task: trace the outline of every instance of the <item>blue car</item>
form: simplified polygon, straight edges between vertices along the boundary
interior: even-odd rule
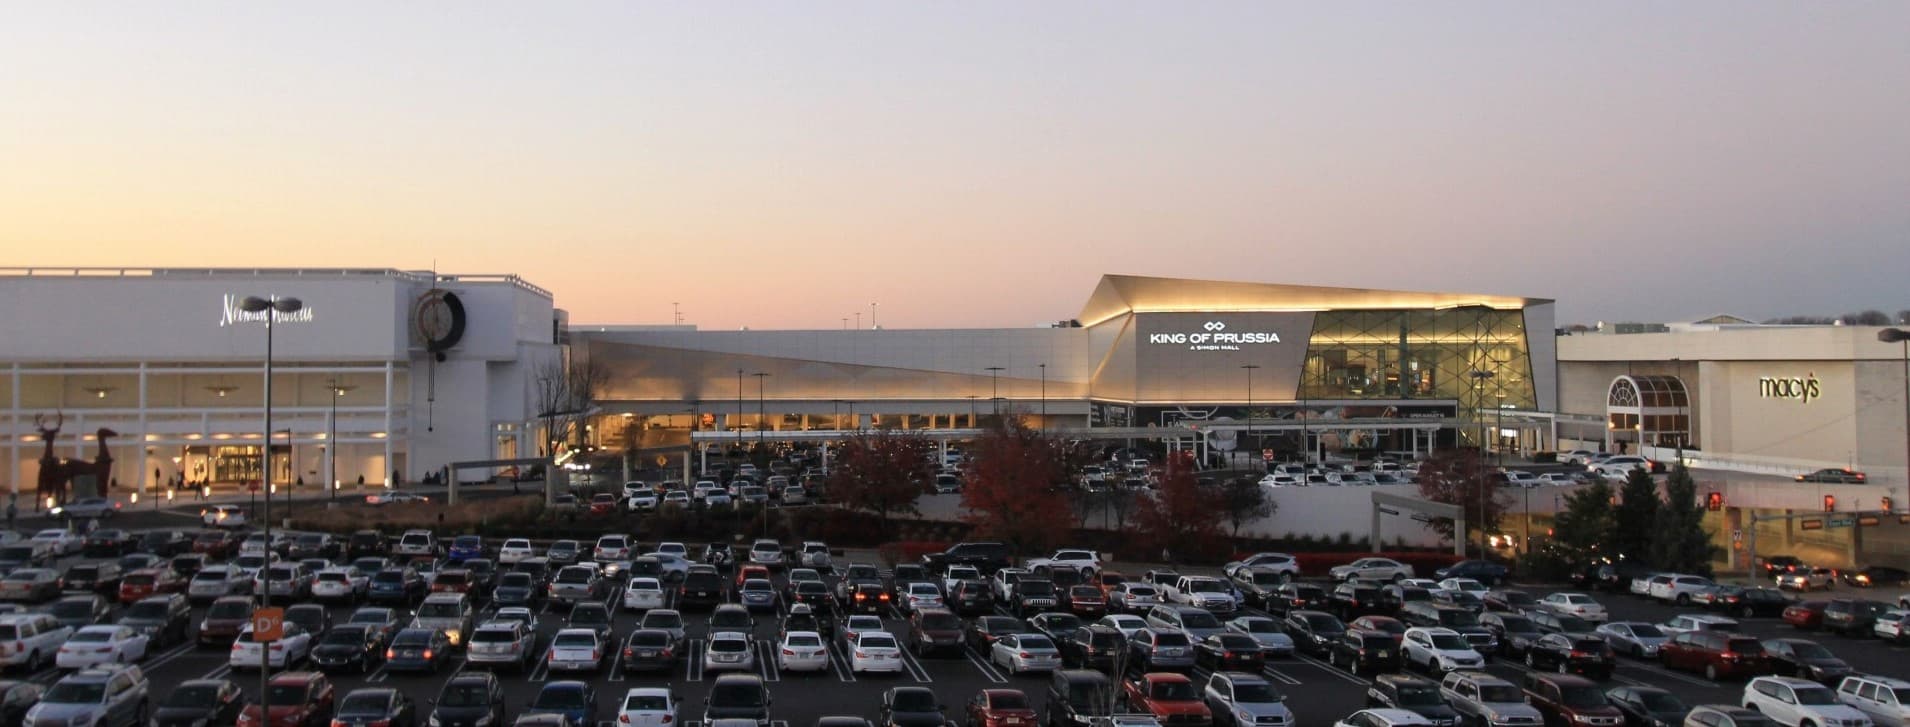
[[[525,716],[545,714],[563,715],[576,725],[598,725],[595,691],[589,684],[579,681],[554,681],[546,683],[526,710],[520,714],[520,719]]]
[[[475,558],[481,558],[485,555],[482,537],[477,535],[462,535],[455,538],[447,552],[447,559],[452,563],[460,563],[465,560]]]

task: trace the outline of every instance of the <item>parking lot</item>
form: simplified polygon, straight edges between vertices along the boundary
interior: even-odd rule
[[[937,692],[951,719],[960,720],[963,702],[983,688],[1013,688],[1025,691],[1039,714],[1045,715],[1046,674],[1010,675],[973,650],[934,658],[920,658],[904,652],[904,671],[893,675],[851,674],[841,642],[830,645],[828,669],[818,673],[783,673],[775,667],[774,639],[782,613],[758,613],[754,629],[755,671],[769,684],[775,722],[805,726],[826,715],[876,716],[881,692],[892,686],[921,685]],[[527,673],[503,673],[509,715],[520,713],[546,681],[584,678],[596,689],[599,727],[611,727],[625,689],[643,686],[669,686],[683,699],[683,720],[696,721],[712,677],[697,666],[708,631],[705,612],[687,613],[688,652],[672,673],[626,674],[614,660],[596,674],[551,673],[541,665]],[[1270,661],[1263,675],[1284,694],[1300,725],[1328,725],[1363,706],[1366,680],[1306,655]],[[224,649],[196,647],[189,643],[154,651],[142,664],[150,678],[154,702],[181,682],[194,679],[230,678],[238,683],[249,698],[257,699],[259,683],[256,669],[231,669]],[[1606,686],[1647,685],[1667,688],[1690,704],[1738,701],[1741,683],[1714,684],[1697,675],[1668,671],[1656,665],[1626,659]],[[399,688],[419,703],[421,719],[446,680],[466,667],[458,654],[439,673],[428,675],[396,674],[379,667],[366,674],[335,674],[339,697],[357,687],[375,685]],[[1810,634],[1861,672],[1910,677],[1905,650],[1876,641]],[[1616,620],[1665,621],[1680,610],[1624,596],[1598,594]],[[637,626],[638,614],[621,610],[622,587],[614,582],[603,600],[616,611],[615,633],[618,644]],[[545,604],[538,613],[539,649],[546,647],[565,619],[565,609]],[[1799,635],[1775,619],[1748,619],[1743,630],[1760,638]],[[1494,658],[1487,671],[1515,680],[1525,669],[1521,664]],[[906,635],[907,620],[891,609],[883,619],[890,632]],[[50,685],[59,675],[50,669],[30,676],[35,681]],[[331,607],[334,622],[345,622],[352,608]],[[838,571],[852,560],[873,562],[854,553],[836,560]],[[88,559],[68,557],[59,562],[60,569]],[[477,624],[495,608],[487,604],[481,608]],[[1895,601],[1897,593],[1862,594]],[[205,609],[194,607],[194,628]],[[1538,596],[1555,589],[1527,588]],[[1200,568],[1181,568],[1183,573],[1201,572]]]

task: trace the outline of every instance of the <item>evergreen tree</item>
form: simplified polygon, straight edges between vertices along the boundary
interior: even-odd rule
[[[1557,515],[1553,531],[1553,543],[1571,562],[1582,563],[1609,552],[1616,523],[1616,515],[1611,503],[1613,491],[1609,484],[1600,481],[1566,496],[1564,510]]]
[[[1656,524],[1652,531],[1651,562],[1660,569],[1676,573],[1707,574],[1711,571],[1712,549],[1710,534],[1703,527],[1704,509],[1698,501],[1695,481],[1681,463],[1675,465],[1666,481],[1666,499],[1657,512]]]
[[[1611,546],[1607,549],[1619,557],[1650,562],[1652,555],[1653,532],[1657,525],[1657,518],[1661,503],[1656,484],[1651,475],[1641,468],[1635,468],[1629,474],[1620,491],[1621,501],[1615,512]]]

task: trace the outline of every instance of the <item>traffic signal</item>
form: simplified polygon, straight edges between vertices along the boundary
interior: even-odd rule
[[[1893,498],[1889,496],[1882,496],[1880,502],[1881,510],[1888,513],[1893,511]]]
[[[1828,513],[1835,511],[1836,499],[1835,495],[1827,494],[1823,496],[1823,510]]]
[[[1706,502],[1706,506],[1709,511],[1722,511],[1724,504],[1723,493],[1716,491],[1711,491],[1707,493]]]

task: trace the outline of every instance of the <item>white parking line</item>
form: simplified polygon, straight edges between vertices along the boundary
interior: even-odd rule
[[[189,642],[180,645],[168,651],[157,654],[148,654],[141,665],[143,669],[149,671],[196,650],[196,645]]]
[[[693,639],[689,641],[688,658],[688,672],[687,679],[692,682],[699,682],[703,680],[702,659],[702,652],[703,641],[699,639]]]
[[[1653,675],[1672,679],[1689,685],[1706,688],[1720,688],[1719,684],[1714,683],[1659,667],[1645,664],[1634,664],[1635,667],[1651,673]]]
[[[827,649],[832,669],[837,675],[838,679],[846,683],[852,683],[858,681],[850,669],[848,660],[835,643],[831,642]]]
[[[992,664],[980,658],[977,652],[964,646],[963,652],[968,661],[973,665],[988,679],[993,683],[1002,684],[1008,683],[1008,679]]]
[[[1336,667],[1306,655],[1296,654],[1295,657],[1303,663],[1307,663],[1324,671],[1344,681],[1362,686],[1366,686],[1370,684],[1367,680],[1343,671]],[[1268,671],[1272,671],[1269,667]]]
[[[753,641],[758,654],[758,672],[766,682],[776,682],[781,680],[780,670],[774,660],[775,647],[766,641]]]
[[[902,648],[901,653],[905,668],[918,683],[932,683],[932,679],[921,664],[916,660],[910,650]]]
[[[549,677],[549,664],[548,659],[539,659],[527,679],[531,682],[545,682]],[[381,667],[380,672],[383,671]]]

